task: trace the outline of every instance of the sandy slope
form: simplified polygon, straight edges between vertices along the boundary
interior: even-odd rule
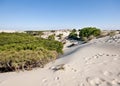
[[[108,37],[92,40],[91,42],[83,45],[79,45],[68,49],[66,49],[65,54],[62,56],[63,58],[58,59],[54,62],[49,63],[46,67],[42,69],[38,69],[30,71],[28,71],[17,73],[12,73],[0,74],[0,86],[120,86],[120,40],[119,36],[120,36],[119,34],[117,38],[112,39]],[[65,64],[64,67],[66,69],[57,71],[51,70],[55,67],[60,64]]]

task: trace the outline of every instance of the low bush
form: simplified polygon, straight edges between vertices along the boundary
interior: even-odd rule
[[[73,29],[69,35],[68,34],[68,39],[78,40],[78,38],[77,35],[78,37],[76,30],[77,29]]]
[[[35,37],[29,34],[23,33],[0,33],[0,72],[9,71],[13,71],[21,69],[30,69],[35,67],[44,66],[44,64],[45,64],[51,60],[52,60],[56,58],[58,54],[63,53],[62,48],[63,50],[63,44],[60,42],[53,40],[51,40],[40,38]]]
[[[87,27],[85,28],[84,28],[80,30],[78,31],[80,31],[79,34],[79,35],[81,39],[85,37],[88,39],[90,38],[90,39],[94,37],[96,37],[100,36],[101,32],[100,29],[98,29],[94,27]],[[91,36],[92,36],[93,37],[91,37]]]
[[[43,49],[35,51],[29,50],[22,50],[18,52],[19,51],[10,50],[12,51],[2,51],[0,54],[0,72],[15,71],[17,71],[21,69],[24,70],[29,70],[35,67],[42,67],[48,62],[55,59],[57,57],[57,53],[54,51],[50,51]]]

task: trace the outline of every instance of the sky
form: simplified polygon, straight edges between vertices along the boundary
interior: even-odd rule
[[[59,29],[73,29],[71,28],[79,29],[85,27],[96,27],[102,29],[120,29],[120,0],[0,0],[0,29],[15,30],[40,30]]]

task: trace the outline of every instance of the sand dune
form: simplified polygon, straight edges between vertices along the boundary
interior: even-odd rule
[[[35,69],[31,71],[28,71],[16,73],[10,73],[0,74],[0,86],[120,86],[120,35],[118,35],[114,38],[106,37],[92,40],[88,43],[81,45],[76,46],[65,50],[65,54],[61,56],[62,58],[57,59],[57,60],[46,65],[45,68],[39,69]]]

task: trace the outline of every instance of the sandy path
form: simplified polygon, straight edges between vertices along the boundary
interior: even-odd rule
[[[120,46],[119,39],[115,39],[117,40],[117,42],[113,40],[110,42],[108,41],[109,37],[105,37],[107,38],[102,38],[94,40],[93,40],[89,43],[86,44],[73,47],[65,51],[65,54],[62,56],[63,58],[58,59],[54,62],[52,62],[46,65],[46,67],[42,69],[38,69],[30,71],[28,71],[17,73],[12,73],[0,74],[0,79],[1,81],[0,86],[120,86]],[[57,67],[57,65],[64,64],[64,70],[53,71],[55,70],[51,69]],[[4,79],[3,77],[4,75]]]

